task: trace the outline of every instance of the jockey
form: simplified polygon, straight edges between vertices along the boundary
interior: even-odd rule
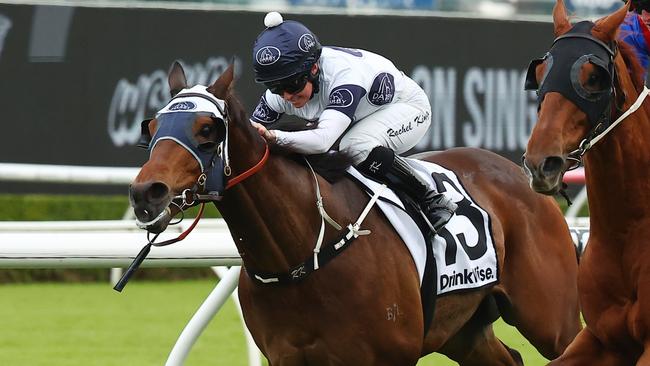
[[[322,47],[317,38],[307,27],[296,21],[284,21],[278,12],[270,12],[265,17],[265,29],[258,35],[253,48],[253,60],[256,82],[264,84],[267,88],[251,116],[251,122],[268,142],[302,154],[316,154],[328,152],[339,140],[339,150],[350,156],[354,166],[364,173],[406,194],[420,205],[435,234],[452,218],[457,206],[451,199],[433,189],[426,181],[419,177],[399,154],[411,149],[425,134],[431,122],[431,107],[427,96],[418,84],[396,68],[392,62],[381,56],[364,50],[336,47]],[[314,129],[302,131],[269,130],[265,126],[279,120],[283,114],[294,115],[314,124]]]
[[[650,30],[648,25],[650,24],[650,0],[633,0],[630,6],[630,10],[620,28],[620,38],[633,47],[640,63],[645,72],[644,75],[644,81],[647,75],[648,66],[650,62]]]

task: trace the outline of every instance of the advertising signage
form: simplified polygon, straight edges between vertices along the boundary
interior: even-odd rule
[[[168,100],[167,69],[175,59],[184,65],[190,83],[210,84],[233,61],[238,75],[236,91],[251,112],[264,89],[252,81],[252,43],[263,27],[264,12],[99,8],[0,4],[0,102],[4,132],[0,137],[0,162],[105,166],[139,166],[147,159],[147,152],[136,148],[142,119],[152,117]],[[366,49],[383,54],[423,87],[431,100],[433,120],[431,129],[415,150],[440,150],[458,146],[471,146],[489,149],[518,162],[536,118],[536,98],[534,92],[523,91],[523,78],[528,61],[548,48],[553,39],[551,23],[434,17],[320,15],[284,14],[285,19],[301,20],[318,35],[322,44]]]

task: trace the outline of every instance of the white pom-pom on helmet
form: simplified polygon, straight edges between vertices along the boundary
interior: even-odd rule
[[[264,19],[264,24],[267,28],[272,27],[278,26],[279,25],[283,22],[283,18],[281,14],[277,12],[273,11],[275,12],[271,12],[267,13]]]
[[[255,81],[259,83],[268,83],[288,78],[309,71],[314,63],[320,58],[322,47],[315,34],[299,22],[290,20],[283,20],[281,13],[271,12],[265,16],[264,22],[267,28],[258,35],[253,48],[253,62],[255,73]]]

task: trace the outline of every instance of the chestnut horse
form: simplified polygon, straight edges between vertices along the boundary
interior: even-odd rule
[[[369,196],[353,181],[343,177],[332,184],[286,154],[268,152],[267,145],[250,123],[244,109],[232,91],[233,65],[205,90],[223,106],[223,117],[197,114],[182,129],[197,146],[221,156],[227,172],[232,172],[225,192],[215,203],[226,222],[243,261],[244,269],[239,280],[239,295],[246,323],[260,349],[273,366],[313,365],[415,365],[421,356],[439,351],[463,365],[522,365],[520,355],[499,341],[492,330],[492,322],[500,315],[519,330],[547,359],[560,355],[580,329],[576,282],[577,266],[575,251],[565,220],[555,201],[532,192],[520,167],[504,158],[487,151],[465,148],[420,156],[455,171],[467,190],[481,207],[489,213],[498,260],[500,281],[497,285],[439,297],[432,325],[425,330],[418,272],[407,248],[381,211],[375,207],[370,210],[361,228],[371,230],[371,235],[358,237],[344,252],[299,281],[285,284],[259,282],[252,273],[285,273],[312,257],[323,219],[316,204],[317,196],[322,195],[324,207],[336,223],[353,223],[369,202]],[[144,165],[130,188],[130,198],[138,219],[151,232],[163,232],[176,208],[167,209],[173,199],[201,191],[206,167],[174,138],[154,142],[148,162]],[[170,91],[187,88],[182,68],[176,63],[169,74]],[[158,117],[143,125],[144,137],[156,136],[157,128],[171,128]],[[326,227],[322,251],[333,246],[341,237],[339,231]],[[185,104],[174,105],[173,109],[192,108]],[[214,148],[223,140],[222,149]]]
[[[530,88],[539,88],[540,105],[538,118],[527,147],[524,162],[533,190],[550,195],[559,189],[564,172],[584,158],[590,217],[590,236],[580,264],[578,281],[581,307],[586,325],[566,351],[553,365],[650,365],[650,281],[650,231],[650,112],[642,77],[643,72],[630,46],[617,39],[617,32],[626,15],[627,6],[594,23],[584,22],[571,25],[564,4],[561,0],[556,3],[553,16],[556,41],[545,59],[532,62],[527,83]],[[577,92],[573,95],[567,85]]]

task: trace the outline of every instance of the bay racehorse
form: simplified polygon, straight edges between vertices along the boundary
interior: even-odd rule
[[[425,329],[418,273],[407,248],[377,206],[370,209],[361,228],[372,234],[359,236],[341,254],[307,276],[302,276],[314,256],[314,247],[323,233],[321,255],[341,243],[341,232],[329,227],[322,231],[324,219],[346,224],[355,222],[368,203],[370,197],[350,179],[344,178],[331,182],[314,174],[304,162],[281,152],[272,152],[250,123],[231,86],[234,77],[232,64],[212,86],[187,88],[182,67],[176,62],[168,75],[172,94],[201,96],[194,102],[169,103],[168,112],[190,110],[206,99],[208,113],[180,113],[143,122],[144,144],[152,143],[150,157],[130,187],[130,198],[139,222],[151,232],[162,232],[181,205],[175,203],[180,197],[188,206],[201,199],[214,200],[228,226],[244,263],[238,289],[245,321],[261,351],[273,366],[314,365],[414,365],[421,356],[438,351],[464,365],[521,365],[520,355],[500,342],[492,331],[492,323],[499,315],[518,328],[547,359],[560,355],[580,329],[576,282],[577,260],[564,217],[553,199],[532,192],[520,167],[489,151],[465,148],[421,156],[455,171],[470,194],[488,213],[498,256],[499,284],[439,297],[432,324]],[[211,179],[221,180],[226,176],[225,193],[218,196],[205,193]],[[156,138],[168,132],[180,131],[180,137]],[[296,275],[301,281],[278,282]],[[279,274],[273,280],[258,273]]]
[[[619,27],[626,17],[627,6],[598,21],[570,24],[563,1],[557,1],[553,15],[556,40],[546,57],[532,62],[526,82],[529,88],[538,89],[540,103],[538,121],[531,134],[524,160],[532,188],[540,193],[553,194],[559,189],[564,172],[584,160],[590,217],[590,236],[580,263],[578,284],[583,315],[586,325],[566,351],[553,365],[650,365],[650,121],[642,70],[632,48],[617,38]]]

